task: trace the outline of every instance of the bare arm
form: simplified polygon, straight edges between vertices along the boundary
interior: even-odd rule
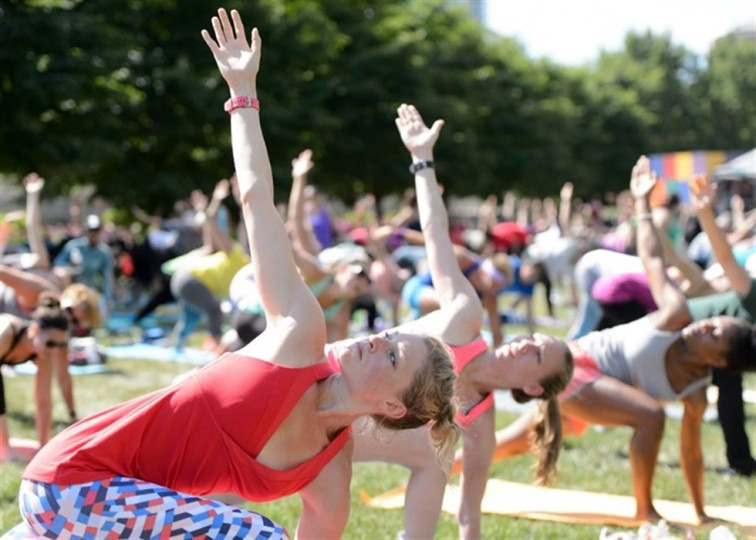
[[[288,206],[290,231],[292,235],[292,244],[298,244],[305,251],[315,256],[321,251],[321,246],[308,222],[304,207],[304,191],[307,184],[307,174],[315,164],[311,161],[312,151],[307,148],[292,160],[292,186]]]
[[[637,252],[642,261],[649,281],[649,285],[654,299],[659,308],[655,315],[655,320],[658,330],[675,330],[683,327],[691,319],[683,293],[667,276],[659,233],[654,226],[651,216],[651,210],[649,199],[651,191],[656,182],[656,178],[650,168],[650,160],[645,156],[641,156],[633,169],[630,186],[634,198],[637,223]]]
[[[232,148],[241,201],[250,247],[251,264],[260,299],[268,320],[266,332],[280,330],[285,323],[288,333],[296,326],[299,337],[307,336],[306,341],[291,346],[321,354],[325,343],[325,326],[322,312],[315,299],[298,274],[292,254],[284,224],[274,204],[272,172],[261,128],[259,111],[252,107],[243,107],[233,111],[231,115]],[[257,98],[256,79],[260,61],[261,41],[257,28],[252,30],[250,46],[245,35],[243,23],[237,11],[230,12],[233,23],[224,9],[220,9],[217,16],[212,19],[215,41],[205,29],[201,33],[214,56],[220,71],[227,83],[232,97],[241,96]]]
[[[4,265],[0,265],[0,282],[14,289],[24,305],[31,308],[37,305],[39,296],[42,292],[49,291],[56,293],[60,293],[56,286],[50,281],[42,276]]]
[[[495,447],[495,410],[491,408],[480,416],[470,425],[463,430],[462,475],[460,482],[461,496],[458,519],[459,525],[460,538],[481,538],[480,522],[481,518],[481,504],[486,487]]]
[[[452,318],[444,329],[443,336],[446,341],[459,344],[467,343],[479,333],[482,325],[481,304],[473,287],[461,271],[449,234],[448,216],[437,182],[435,169],[432,165],[420,168],[415,173],[415,186],[419,215],[427,252],[428,265],[442,311],[450,313]],[[427,127],[415,106],[403,104],[398,110],[396,124],[403,142],[410,153],[413,164],[433,162],[433,148],[443,126],[443,120],[437,120],[431,128]]]
[[[573,184],[568,181],[563,186],[560,191],[560,201],[558,219],[562,237],[567,238],[571,236],[570,225],[572,217],[571,215],[572,205],[572,196],[574,189]]]
[[[350,496],[351,469],[352,463],[352,444],[351,440],[340,453],[326,465],[315,480],[300,491],[303,504],[302,512],[297,528],[296,535],[298,539],[317,538],[340,538],[348,521],[351,503]]]
[[[217,214],[220,208],[222,201],[229,195],[230,189],[230,185],[228,179],[222,179],[215,186],[211,200],[206,209],[206,218],[202,228],[206,228],[210,241],[215,251],[222,251],[228,254],[232,251],[234,243],[232,239],[227,234],[222,231],[217,222]]]
[[[714,255],[722,267],[726,276],[730,282],[734,291],[743,298],[749,294],[752,284],[750,277],[743,267],[738,264],[733,255],[730,246],[724,233],[716,224],[713,210],[716,188],[708,180],[705,175],[699,175],[691,182],[691,189],[701,225],[709,238]]]
[[[680,460],[687,487],[696,513],[700,520],[704,521],[706,517],[704,510],[703,494],[704,490],[704,465],[701,444],[701,425],[705,409],[707,404],[705,390],[703,389],[684,399],[684,412],[681,426],[680,445]]]
[[[37,257],[34,267],[45,268],[50,268],[51,264],[48,251],[41,236],[42,222],[40,204],[40,197],[41,191],[44,185],[44,180],[35,173],[31,173],[24,178],[24,185],[27,193],[26,204],[26,225],[28,238],[31,250]]]
[[[34,394],[35,398],[36,411],[35,416],[40,446],[44,446],[48,442],[50,438],[52,411],[51,386],[53,371],[52,362],[50,358],[39,358],[36,360],[37,372],[35,378],[35,390]]]

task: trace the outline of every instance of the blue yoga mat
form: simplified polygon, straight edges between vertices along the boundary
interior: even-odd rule
[[[203,365],[209,362],[213,357],[213,353],[197,349],[189,348],[178,350],[172,347],[166,347],[145,343],[136,343],[128,345],[112,346],[106,348],[106,355],[110,358],[130,358],[143,360],[166,361],[172,361],[197,365]]]
[[[93,364],[89,365],[84,365],[80,366],[76,365],[69,365],[69,373],[72,375],[80,375],[104,373],[109,371],[109,368],[107,364]],[[14,366],[14,370],[19,374],[24,375],[36,375],[37,367],[33,362],[28,362]]]

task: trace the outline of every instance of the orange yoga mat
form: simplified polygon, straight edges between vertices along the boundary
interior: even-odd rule
[[[533,519],[570,523],[615,525],[626,527],[636,527],[641,524],[634,520],[635,502],[633,497],[573,490],[548,488],[493,479],[489,479],[482,503],[482,511],[486,513]],[[706,511],[709,516],[741,527],[747,535],[756,535],[756,507],[730,506],[706,506]],[[655,507],[667,522],[695,527],[697,523],[692,505],[688,503],[663,500],[654,500]],[[363,500],[370,508],[397,509],[404,507],[405,488],[401,487],[373,497],[363,493]],[[456,514],[459,504],[459,486],[447,485],[442,509],[449,514]]]
[[[28,461],[30,461],[39,449],[39,441],[30,439],[17,438],[11,437],[9,441],[11,447],[20,453]]]

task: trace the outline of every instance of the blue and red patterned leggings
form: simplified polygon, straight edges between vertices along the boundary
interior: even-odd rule
[[[100,481],[66,486],[23,480],[19,491],[20,509],[25,522],[8,533],[8,538],[45,538],[96,539],[137,538],[146,540],[159,539],[195,539],[200,538],[221,539],[263,538],[274,540],[289,538],[286,530],[261,514],[209,499],[185,494],[151,483],[124,477],[115,477]]]

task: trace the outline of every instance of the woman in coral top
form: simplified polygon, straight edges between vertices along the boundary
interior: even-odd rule
[[[431,423],[431,436],[441,449],[454,442],[453,369],[448,350],[437,339],[416,333],[394,332],[341,343],[326,352],[326,331],[322,310],[296,270],[284,226],[274,204],[272,174],[261,129],[256,84],[262,41],[254,28],[249,45],[239,13],[220,9],[212,21],[214,40],[207,31],[201,32],[229,86],[232,145],[257,288],[268,320],[264,333],[237,352],[220,358],[178,384],[125,403],[80,421],[51,441],[26,468],[20,490],[20,505],[28,535],[49,537],[286,538],[287,530],[257,513],[218,501],[219,495],[230,495],[253,501],[266,501],[298,492],[304,504],[296,532],[299,537],[338,538],[343,532],[349,514],[352,449],[349,425],[368,414],[384,426],[403,429]]]

